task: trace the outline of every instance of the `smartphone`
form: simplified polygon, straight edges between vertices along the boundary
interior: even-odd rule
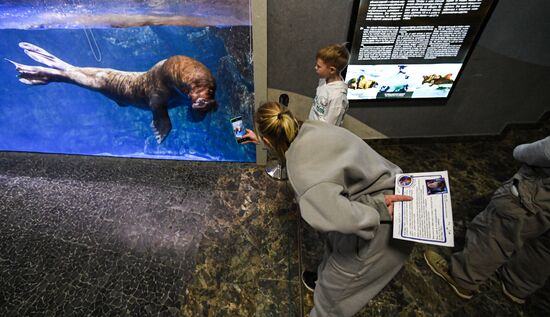
[[[249,139],[247,138],[242,137],[247,133],[243,124],[242,118],[241,116],[237,116],[235,117],[230,119],[232,125],[234,136],[236,140],[237,143],[241,143],[247,140]]]

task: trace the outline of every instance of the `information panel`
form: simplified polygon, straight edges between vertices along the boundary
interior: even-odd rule
[[[353,29],[350,65],[348,66],[345,79],[348,86],[348,100],[417,98],[447,98],[452,90],[471,50],[497,0],[359,0],[357,14]]]

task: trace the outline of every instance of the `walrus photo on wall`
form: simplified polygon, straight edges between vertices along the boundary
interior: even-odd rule
[[[167,159],[254,162],[255,146],[235,143],[228,118],[241,115],[246,126],[252,126],[254,95],[251,36],[251,0],[176,0],[172,1],[122,0],[103,1],[91,0],[5,0],[0,2],[0,132],[0,151],[17,151]]]

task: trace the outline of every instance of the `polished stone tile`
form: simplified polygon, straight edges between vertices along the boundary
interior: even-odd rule
[[[209,163],[103,158],[15,153],[0,153],[0,250],[0,315],[5,316],[243,316],[282,316],[295,313],[300,306],[298,294],[297,271],[296,215],[286,183],[271,181],[262,169],[250,164]]]
[[[98,305],[117,315],[129,315],[142,314],[149,310],[170,314],[179,310],[184,280],[194,266],[194,257],[198,248],[198,238],[204,230],[205,218],[204,211],[210,195],[198,191],[184,193],[185,199],[179,203],[175,197],[181,192],[164,188],[151,188],[141,185],[130,186],[103,182],[85,183],[63,180],[34,178],[30,179],[16,179],[3,180],[1,188],[9,188],[12,194],[4,196],[1,211],[2,216],[0,248],[2,252],[2,288],[7,297],[7,304],[17,306],[17,315],[26,315],[35,312],[65,315],[64,310],[68,305],[72,314],[79,315],[93,313]]]
[[[300,219],[289,184],[269,179],[262,168],[249,164],[169,161],[0,152],[0,316],[305,316],[312,305],[312,295],[302,287],[299,276],[301,269],[315,269],[322,253],[322,247],[318,234]],[[501,137],[368,141],[376,150],[409,172],[448,170],[451,180],[457,249],[461,247],[466,226],[487,204],[494,190],[518,168],[510,153],[516,144],[533,141],[550,134],[550,124],[545,121],[542,125],[527,129],[510,129]],[[449,288],[429,271],[422,258],[425,245],[417,245],[404,268],[388,286],[356,316],[545,316],[550,312],[550,286],[540,290],[524,307],[511,304],[504,298],[494,278],[482,287],[482,294],[469,301],[459,300]],[[442,252],[450,254],[450,248],[438,248]]]
[[[298,246],[296,242],[297,229],[296,225],[297,215],[286,183],[270,180],[260,169],[251,169],[241,175],[241,179],[220,178],[220,187],[238,187],[237,191],[231,193],[219,191],[220,196],[215,199],[212,208],[208,213],[211,215],[197,259],[194,275],[186,290],[187,299],[182,309],[185,316],[296,316],[300,308],[298,275]]]

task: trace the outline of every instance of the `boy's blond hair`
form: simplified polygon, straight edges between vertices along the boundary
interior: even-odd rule
[[[350,53],[344,44],[332,44],[318,50],[316,56],[317,59],[321,59],[326,65],[332,66],[336,68],[339,73],[348,65]]]
[[[298,133],[299,129],[299,124],[291,112],[284,106],[277,102],[266,102],[257,109],[255,116],[256,125],[260,136],[267,138],[273,149],[281,161],[285,162],[285,153]]]

